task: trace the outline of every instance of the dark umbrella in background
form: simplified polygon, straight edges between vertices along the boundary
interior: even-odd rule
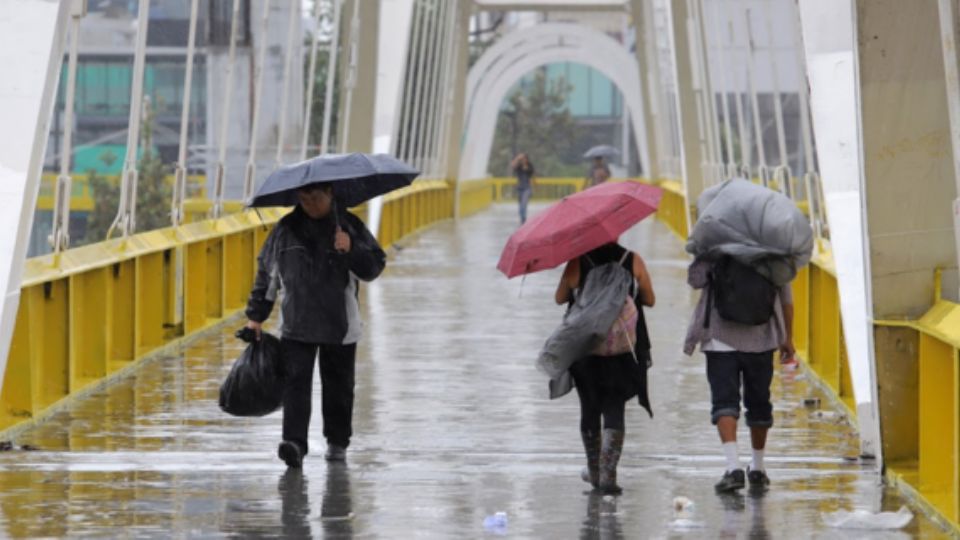
[[[378,196],[409,185],[420,173],[415,169],[390,155],[377,154],[352,153],[348,154],[326,154],[297,163],[279,168],[269,175],[247,206],[254,208],[291,206],[298,205],[297,190],[308,185],[327,182],[333,183],[335,200],[345,208],[354,207]]]
[[[608,145],[599,145],[591,148],[583,155],[583,159],[593,159],[598,157],[607,158],[615,157],[620,155],[620,151],[615,147]]]

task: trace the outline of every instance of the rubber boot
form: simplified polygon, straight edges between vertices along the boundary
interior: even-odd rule
[[[602,493],[610,495],[618,495],[622,493],[622,489],[617,483],[617,468],[622,452],[625,434],[624,430],[604,429],[602,433],[602,440],[599,464],[598,488]]]
[[[599,462],[601,447],[601,437],[599,433],[595,432],[581,432],[587,462],[587,466],[581,471],[581,478],[595,488],[599,487]]]

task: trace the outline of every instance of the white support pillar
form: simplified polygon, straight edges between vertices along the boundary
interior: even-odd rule
[[[659,86],[658,63],[654,54],[652,14],[652,3],[648,1],[634,0],[630,4],[635,36],[635,54],[642,91],[642,97],[644,126],[646,133],[646,156],[639,156],[643,160],[642,169],[647,179],[653,181],[657,180],[661,177],[660,165],[660,138],[658,134],[662,112],[656,104]],[[626,100],[623,101],[624,112],[623,119],[625,125],[628,121]],[[624,144],[624,153],[629,149]]]
[[[0,380],[4,375],[19,306],[22,278],[39,190],[44,155],[49,132],[49,126],[57,91],[71,6],[69,2],[38,2],[34,0],[6,0],[0,18],[0,62],[11,76],[0,77],[0,125],[0,289],[3,293],[0,315]]]
[[[382,0],[379,13],[378,33],[376,100],[374,116],[374,133],[372,148],[374,153],[392,153],[400,119],[404,85],[405,59],[412,39],[411,34],[414,0]],[[382,212],[382,198],[378,197],[370,202],[368,209],[368,226],[374,237],[378,235]]]
[[[690,48],[691,41],[688,37],[688,14],[685,0],[669,0],[670,42],[674,57],[674,71],[672,75],[677,93],[674,105],[679,124],[680,146],[680,165],[688,208],[687,217],[689,229],[697,217],[693,215],[698,197],[705,187],[702,165],[704,158],[701,151],[701,137],[696,116],[697,108],[693,85],[693,67]]]
[[[454,217],[460,217],[460,189],[462,179],[458,174],[462,152],[461,143],[464,125],[469,51],[469,32],[472,3],[468,0],[457,0],[458,4],[456,32],[454,36],[455,42],[454,48],[455,52],[451,68],[451,82],[447,89],[449,102],[449,125],[444,138],[441,142],[444,146],[442,164],[443,173],[446,178],[455,180],[456,186],[454,197]]]
[[[860,152],[851,151],[860,147],[861,139],[857,110],[858,90],[857,85],[852,0],[801,0],[799,4],[805,53],[811,92],[812,117],[824,185],[827,211],[832,225],[831,242],[836,259],[838,286],[841,293],[841,311],[846,345],[861,431],[861,453],[881,457],[875,389],[873,342],[869,300],[860,181],[863,173]]]
[[[955,0],[939,0],[941,35],[941,40],[944,57],[945,78],[952,137],[953,160],[958,196],[953,202],[954,226],[954,233],[958,256],[960,258],[960,57],[957,50],[960,39],[960,9]]]
[[[344,59],[341,72],[341,113],[339,117],[338,127],[340,134],[338,146],[343,152],[371,152],[374,136],[374,113],[376,97],[378,40],[380,2],[364,0],[345,0],[342,9],[346,31],[341,40]]]

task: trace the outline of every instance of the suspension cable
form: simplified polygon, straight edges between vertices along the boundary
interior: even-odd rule
[[[131,92],[126,153],[120,182],[121,190],[118,212],[107,233],[108,240],[118,227],[125,239],[135,230],[136,206],[136,196],[138,180],[137,159],[142,112],[146,44],[149,22],[149,0],[139,0],[137,30],[131,86]]]
[[[233,0],[229,44],[227,71],[225,81],[224,99],[221,105],[221,112],[218,141],[219,145],[218,152],[218,160],[215,173],[214,198],[211,217],[218,218],[222,215],[224,187],[226,170],[227,143],[234,76],[236,69],[236,45],[240,14],[240,0]]]
[[[176,165],[171,212],[171,220],[172,226],[177,227],[184,221],[184,210],[183,206],[186,193],[186,182],[187,176],[186,161],[189,125],[189,116],[192,92],[192,84],[196,35],[196,30],[198,15],[198,0],[191,0],[191,7],[186,60],[179,144],[178,161]]]
[[[256,155],[258,144],[258,137],[260,113],[262,98],[263,77],[265,69],[266,55],[268,40],[270,8],[270,0],[263,0],[263,9],[261,17],[261,24],[258,48],[258,54],[254,68],[254,76],[255,84],[253,100],[253,108],[247,160],[245,170],[243,188],[243,202],[249,202],[253,194],[256,175]]]
[[[70,48],[69,52],[62,146],[60,161],[60,173],[56,179],[55,194],[52,223],[52,231],[49,241],[56,255],[69,247],[70,240],[69,233],[69,224],[72,180],[70,172],[70,166],[72,154],[75,98],[78,44],[79,39],[80,23],[86,12],[84,2],[74,2],[72,6],[70,33]]]

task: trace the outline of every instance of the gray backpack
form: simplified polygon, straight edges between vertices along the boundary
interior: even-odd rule
[[[632,274],[623,267],[622,262],[631,254],[628,250],[621,261],[602,264],[593,268],[588,275],[580,292],[561,323],[544,344],[536,363],[537,368],[548,376],[553,381],[568,377],[567,371],[573,363],[589,354],[607,335],[623,309],[624,301],[630,294],[634,281]],[[551,397],[558,397],[555,391],[551,389]]]

